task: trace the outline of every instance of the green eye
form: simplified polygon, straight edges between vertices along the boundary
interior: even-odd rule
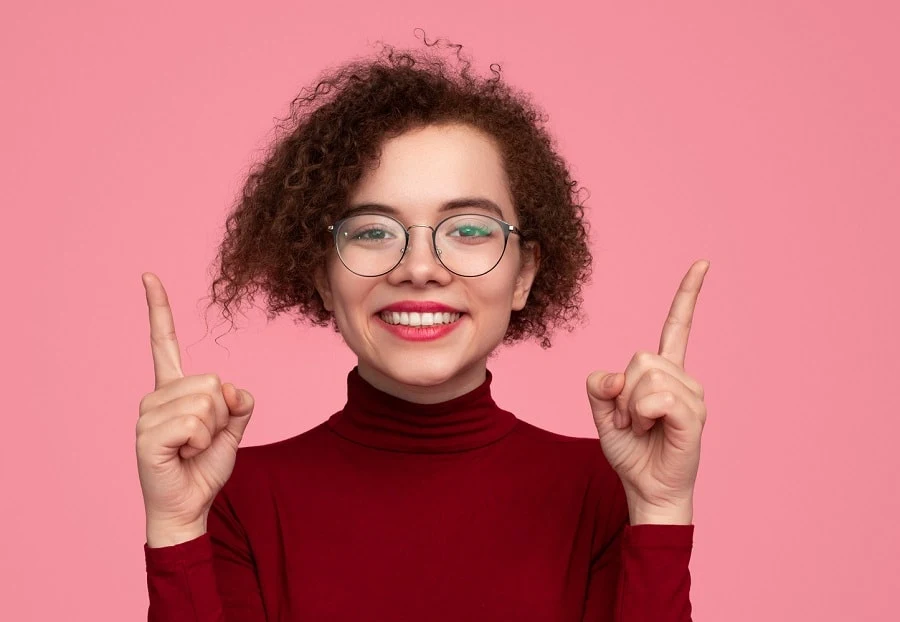
[[[388,238],[390,233],[383,229],[371,228],[366,230],[356,233],[351,236],[351,239],[358,240],[380,240]]]
[[[490,235],[491,231],[486,228],[473,225],[462,225],[457,227],[452,235],[457,235],[463,237],[477,237]]]

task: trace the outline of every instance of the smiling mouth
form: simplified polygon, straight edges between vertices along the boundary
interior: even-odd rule
[[[446,312],[442,313],[420,312],[395,312],[387,311],[379,314],[379,317],[388,324],[416,327],[422,327],[451,324],[459,320],[463,313],[452,313]]]

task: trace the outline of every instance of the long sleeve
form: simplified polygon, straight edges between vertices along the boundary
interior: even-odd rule
[[[224,493],[220,492],[213,504],[208,519],[208,532],[197,538],[174,546],[154,548],[144,545],[149,599],[148,622],[261,622],[266,620],[254,563],[243,529],[231,511]]]
[[[144,545],[149,601],[148,622],[178,621],[221,622],[225,620],[221,600],[218,593],[213,565],[213,552],[209,532],[198,538],[172,546],[153,548]]]
[[[265,620],[372,620],[450,622],[462,620],[582,620],[586,622],[689,622],[689,564],[694,526],[630,526],[625,491],[596,438],[572,438],[540,429],[497,407],[490,397],[488,382],[469,394],[438,404],[410,404],[380,392],[353,373],[348,378],[348,404],[321,425],[282,441],[239,449],[233,473],[212,504],[204,536],[175,546],[146,550],[150,622],[261,622]]]
[[[584,618],[586,622],[691,622],[690,583],[689,563],[693,544],[694,525],[630,525],[623,494],[617,489],[612,509],[601,530],[613,533],[598,541],[598,549],[592,560]]]

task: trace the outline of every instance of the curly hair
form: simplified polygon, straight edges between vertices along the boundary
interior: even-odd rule
[[[314,89],[303,88],[291,104],[289,116],[277,120],[275,138],[262,162],[252,166],[241,193],[226,221],[226,231],[218,251],[209,307],[218,303],[234,328],[233,310],[262,290],[266,298],[268,319],[293,308],[301,321],[338,328],[315,288],[315,272],[325,261],[334,244],[326,228],[340,217],[354,188],[370,164],[377,163],[383,142],[408,130],[434,124],[465,123],[491,136],[499,147],[524,242],[540,244],[540,265],[524,309],[512,312],[504,343],[509,344],[532,336],[544,349],[551,346],[549,335],[554,328],[572,330],[574,321],[581,318],[582,286],[590,277],[591,261],[580,191],[544,126],[547,118],[525,95],[500,81],[499,65],[491,64],[492,78],[473,76],[459,44],[423,39],[429,49],[441,43],[454,50],[456,63],[429,50],[399,51],[384,42],[374,58],[354,60],[320,74]]]

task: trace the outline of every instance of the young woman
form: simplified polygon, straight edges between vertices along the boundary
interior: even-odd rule
[[[156,387],[141,400],[136,445],[147,523],[146,558],[151,620],[548,620],[689,621],[692,499],[706,414],[701,386],[683,367],[692,313],[709,262],[695,262],[681,284],[663,329],[659,353],[637,352],[623,373],[593,372],[586,389],[600,440],[561,436],[523,422],[493,401],[487,359],[497,346],[531,337],[549,346],[548,334],[576,316],[590,260],[582,208],[575,199],[575,184],[530,103],[498,80],[473,78],[466,63],[455,73],[441,58],[386,49],[377,59],[350,63],[323,77],[314,92],[295,101],[291,122],[263,164],[252,173],[228,225],[212,295],[228,316],[235,304],[261,287],[273,314],[293,307],[317,324],[332,323],[359,360],[347,378],[347,405],[311,430],[277,443],[237,449],[254,407],[252,394],[211,374],[184,376],[167,295],[156,275],[144,273]]]

